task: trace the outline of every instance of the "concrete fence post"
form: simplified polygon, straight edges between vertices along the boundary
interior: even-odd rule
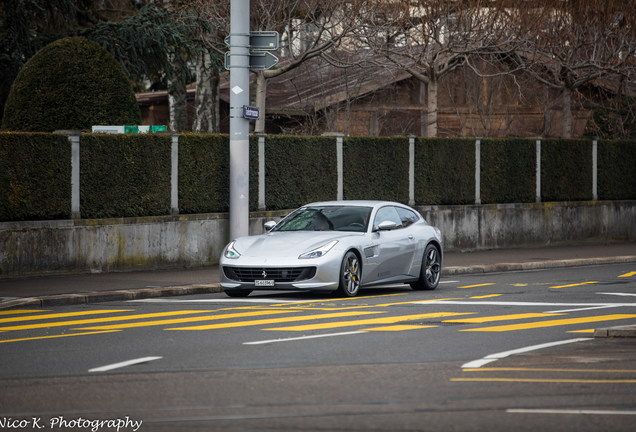
[[[480,163],[481,143],[481,139],[477,137],[475,144],[475,204],[481,204],[480,189]]]
[[[263,133],[257,133],[256,136],[258,136],[258,156],[259,166],[258,189],[258,210],[266,210],[265,191],[265,141],[267,134]]]
[[[178,179],[179,175],[178,171],[179,161],[179,140],[180,134],[176,132],[171,132],[170,134],[172,141],[172,149],[171,160],[172,164],[171,171],[171,214],[175,215],[179,214],[178,183]]]
[[[536,201],[537,203],[541,202],[541,140],[540,138],[536,140]]]
[[[344,198],[343,173],[343,140],[344,134],[335,132],[327,132],[322,134],[322,136],[327,136],[336,137],[337,166],[337,200],[341,202]]]
[[[66,135],[71,143],[72,147],[72,153],[71,164],[72,168],[71,179],[72,190],[71,205],[71,209],[72,219],[81,219],[80,202],[80,138],[82,134],[82,130],[57,130],[53,133]]]
[[[409,134],[409,205],[414,207],[415,203],[415,187],[414,183],[415,179],[415,136]]]
[[[598,200],[597,182],[598,182],[597,172],[598,168],[598,140],[594,138],[593,142],[592,153],[593,162],[593,170],[592,174],[593,178],[592,192],[593,198],[593,202]]]

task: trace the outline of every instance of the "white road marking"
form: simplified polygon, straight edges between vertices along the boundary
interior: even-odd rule
[[[88,370],[88,372],[101,372],[108,371],[128,366],[147,362],[155,360],[161,359],[162,357],[153,356],[155,357],[145,357],[112,364],[99,367]]]
[[[546,409],[509,409],[505,412],[511,413],[552,414],[566,414],[570,415],[572,414],[595,415],[636,415],[636,411],[624,411],[602,410],[568,410]]]
[[[606,305],[604,306],[599,306],[583,308],[571,309],[561,310],[557,311],[553,311],[543,312],[546,313],[563,313],[574,312],[590,310],[601,309],[620,307],[621,305],[615,306],[617,305]]]
[[[463,369],[472,368],[478,368],[484,365],[495,361],[499,359],[507,357],[511,355],[528,352],[550,347],[571,343],[582,341],[593,340],[593,338],[578,338],[568,340],[546,343],[522,348],[488,355],[481,359],[469,362],[461,366]]]
[[[453,305],[465,305],[478,306],[482,305],[489,306],[540,306],[544,307],[546,306],[553,307],[558,306],[571,307],[575,306],[590,307],[618,307],[629,306],[636,307],[636,303],[559,303],[537,302],[515,302],[493,301],[465,301],[443,300],[435,301],[437,300],[429,300],[427,301],[420,301],[412,302],[412,304],[435,305],[443,304],[446,305],[452,304]]]
[[[636,296],[636,294],[634,293],[608,293],[600,292],[596,294],[600,294],[610,295],[625,296]]]
[[[272,343],[281,342],[285,342],[303,340],[317,338],[327,337],[348,335],[359,334],[367,333],[367,331],[352,331],[350,332],[346,332],[316,335],[299,337],[279,339],[267,340],[263,341],[245,342],[242,344],[247,345],[254,345]]]

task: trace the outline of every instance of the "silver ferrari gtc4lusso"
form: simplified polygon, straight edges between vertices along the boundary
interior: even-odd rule
[[[332,291],[344,297],[356,296],[360,288],[407,282],[414,290],[434,290],[438,285],[442,268],[443,244],[440,230],[429,225],[418,212],[403,204],[383,201],[333,201],[308,204],[294,211],[277,223],[270,221],[264,225],[270,232],[261,235],[242,237],[233,240],[225,247],[220,262],[222,286],[226,294],[232,297],[243,297],[258,289]]]

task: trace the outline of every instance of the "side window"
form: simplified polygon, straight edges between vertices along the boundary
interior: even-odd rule
[[[396,228],[403,228],[402,221],[395,207],[387,206],[379,209],[375,216],[373,226],[373,230],[377,230],[380,223],[387,221],[392,221],[396,223]]]
[[[417,214],[410,210],[399,207],[396,207],[397,211],[401,219],[402,223],[404,227],[407,227],[418,221],[419,221],[419,216]]]

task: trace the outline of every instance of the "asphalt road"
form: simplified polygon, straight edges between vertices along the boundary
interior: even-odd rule
[[[402,286],[362,291],[359,298],[342,299],[314,293],[258,292],[245,299],[228,299],[223,293],[35,309],[12,309],[0,313],[0,426],[9,418],[22,422],[22,431],[39,429],[78,430],[99,420],[117,420],[124,430],[159,431],[219,430],[360,431],[522,431],[527,430],[632,431],[636,413],[636,339],[592,338],[595,328],[636,324],[636,265],[617,265],[445,277],[437,290],[416,292]],[[105,423],[96,430],[116,430],[116,423]]]

